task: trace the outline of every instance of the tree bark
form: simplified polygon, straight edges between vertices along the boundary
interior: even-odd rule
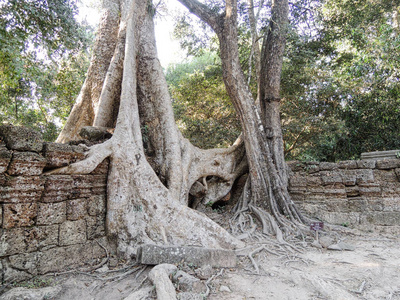
[[[255,206],[261,205],[267,208],[281,227],[290,226],[288,219],[295,223],[302,220],[290,198],[285,184],[279,175],[265,132],[260,110],[255,103],[240,67],[237,44],[236,1],[232,0],[227,1],[224,15],[219,15],[198,1],[190,0],[179,1],[212,26],[220,39],[221,55],[225,85],[239,115],[244,134],[231,148],[203,150],[193,146],[189,141],[183,138],[175,123],[168,89],[157,54],[154,35],[153,12],[151,1],[133,0],[105,1],[106,13],[116,7],[120,10],[113,18],[116,22],[103,27],[114,32],[115,38],[105,44],[98,42],[95,46],[95,54],[104,46],[107,50],[101,60],[93,59],[81,94],[86,95],[79,98],[58,141],[66,141],[79,138],[78,133],[82,124],[106,127],[115,126],[114,134],[111,139],[90,148],[86,159],[64,168],[52,171],[52,173],[91,173],[104,158],[110,157],[110,166],[107,190],[107,233],[109,238],[115,241],[120,254],[129,257],[135,254],[136,248],[143,243],[151,243],[173,245],[191,245],[215,248],[240,248],[244,244],[206,216],[188,207],[189,192],[195,193],[193,186],[200,190],[204,201],[213,203],[223,198],[228,194],[237,178],[249,171],[252,200],[249,206],[263,221],[270,220],[275,233],[280,237],[280,230],[272,217],[263,217],[264,213]],[[101,75],[97,74],[96,81],[91,75],[99,64],[103,67]],[[91,92],[101,83],[102,91]],[[106,75],[104,64],[108,57]]]

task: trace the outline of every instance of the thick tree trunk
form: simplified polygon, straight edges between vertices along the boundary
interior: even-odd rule
[[[89,173],[106,157],[111,158],[107,194],[107,232],[110,239],[115,240],[120,253],[128,257],[135,253],[136,247],[145,242],[175,245],[192,245],[221,248],[242,247],[243,243],[232,236],[228,232],[204,215],[188,207],[189,194],[203,197],[203,201],[214,203],[228,194],[237,178],[249,171],[252,201],[248,202],[248,206],[264,223],[268,219],[274,232],[280,237],[280,230],[273,219],[255,206],[262,205],[270,211],[281,227],[292,226],[286,217],[297,223],[301,218],[289,196],[286,184],[282,179],[274,161],[261,118],[261,112],[253,100],[239,64],[236,21],[236,1],[227,1],[225,14],[219,16],[199,2],[192,0],[180,0],[184,5],[203,18],[214,28],[220,40],[224,79],[229,94],[239,115],[243,129],[243,138],[228,149],[217,149],[203,150],[195,147],[181,135],[175,123],[169,93],[156,50],[151,2],[139,0],[104,1],[108,12],[117,6],[118,21],[109,26],[103,27],[114,31],[115,38],[106,44],[96,43],[95,47],[105,48],[109,62],[93,60],[82,93],[89,96],[80,97],[59,139],[63,141],[79,138],[78,133],[83,124],[106,127],[115,126],[114,135],[109,141],[91,147],[85,160],[51,172],[56,173]],[[108,73],[102,72],[95,81],[89,74],[97,66],[107,64]],[[89,93],[95,85],[102,83],[101,92]]]

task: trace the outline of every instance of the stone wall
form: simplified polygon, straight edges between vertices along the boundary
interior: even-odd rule
[[[108,160],[104,162],[89,175],[47,175],[46,171],[67,165],[84,158],[84,146],[50,143],[44,143],[38,134],[28,129],[8,126],[0,126],[0,281],[4,283],[26,279],[35,275],[60,271],[85,265],[95,265],[106,255],[103,246],[107,247],[105,234],[106,196],[106,184],[108,168]],[[369,230],[383,230],[399,234],[400,230],[400,159],[346,161],[337,163],[297,162],[288,162],[291,168],[290,191],[294,200],[306,214],[326,222]]]
[[[0,126],[0,279],[2,283],[15,281],[50,272],[56,272],[80,266],[95,264],[105,255],[105,250],[99,245],[106,245],[105,235],[106,185],[108,166],[108,162],[104,161],[98,168],[88,175],[46,175],[45,171],[64,166],[84,158],[84,148],[80,146],[50,143],[44,143],[38,134],[28,129],[8,126]]]
[[[292,170],[290,181],[290,192],[293,199],[307,215],[329,223],[367,230],[376,230],[399,234],[400,230],[400,159],[380,159],[376,160],[344,161],[336,163],[320,162],[313,162],[303,163],[295,161],[288,163]]]

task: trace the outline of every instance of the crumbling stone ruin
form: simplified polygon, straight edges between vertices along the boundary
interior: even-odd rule
[[[89,175],[47,175],[46,171],[67,165],[84,158],[85,145],[47,143],[42,140],[40,134],[26,128],[3,125],[0,129],[0,279],[1,283],[23,280],[33,276],[53,272],[59,272],[82,266],[92,266],[98,263],[112,251],[107,243],[105,226],[106,214],[106,191],[108,164],[107,159]],[[306,214],[325,222],[368,230],[379,230],[387,232],[400,232],[400,158],[385,158],[355,161],[345,161],[336,163],[318,162],[288,162],[291,169],[290,190],[292,198]]]

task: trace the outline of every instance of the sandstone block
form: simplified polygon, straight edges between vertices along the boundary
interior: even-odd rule
[[[38,209],[37,224],[40,225],[47,225],[63,223],[66,219],[66,203],[64,202],[60,202],[58,203],[39,203],[38,205]]]
[[[374,169],[376,165],[376,161],[374,160],[361,160],[357,161],[357,167],[360,169]]]
[[[5,147],[5,145],[0,143],[0,173],[4,173],[6,171],[9,164],[11,160],[12,156],[11,152]]]
[[[139,247],[137,255],[137,261],[143,264],[156,265],[165,263],[172,264],[176,264],[183,261],[198,266],[210,265],[213,267],[236,267],[236,256],[234,251],[217,249],[213,249],[197,247],[177,247],[171,246],[171,247],[152,245],[149,244]]]
[[[376,181],[381,183],[382,184],[389,182],[398,182],[397,176],[396,175],[395,170],[391,169],[375,169],[373,173]]]
[[[348,198],[355,197],[356,197],[360,196],[359,187],[357,186],[346,186],[345,189],[346,193]]]
[[[85,220],[79,220],[75,221],[67,221],[61,224],[60,227],[60,240],[59,244],[62,246],[78,244],[84,243],[86,240],[86,225]]]
[[[74,189],[73,180],[70,175],[47,175],[45,177],[44,192],[41,201],[46,202],[60,202],[68,199],[73,198],[74,194],[76,194]]]
[[[33,275],[37,275],[37,266],[40,254],[38,253],[40,252],[33,252],[29,253],[25,253],[9,256],[9,263],[12,268],[25,271]]]
[[[386,226],[396,226],[400,225],[400,212],[373,212],[375,213],[371,213],[367,214],[365,219],[363,219],[363,223],[367,222],[367,223]]]
[[[87,204],[88,210],[88,214],[91,216],[102,215],[105,213],[106,209],[106,197],[103,193],[103,195],[92,195],[88,200]]]
[[[42,174],[43,169],[46,164],[46,159],[40,155],[34,152],[14,152],[12,158],[11,162],[9,165],[7,172],[8,174],[13,176],[22,175],[31,176],[38,175]]]
[[[376,163],[376,168],[379,169],[392,169],[399,168],[400,166],[400,159],[394,158],[396,159],[390,159],[378,160]]]
[[[76,199],[72,200],[68,200],[66,208],[67,210],[67,219],[70,220],[76,220],[83,219],[87,214],[87,203],[86,199]]]
[[[6,256],[23,253],[32,252],[44,247],[52,245],[57,245],[58,241],[58,225],[53,225],[51,226],[45,226],[29,228],[19,228],[3,229],[0,233],[0,256]]]
[[[291,177],[290,177],[289,181],[289,185],[292,187],[303,187],[307,186],[307,177],[300,174],[299,175],[295,175]]]
[[[355,169],[359,166],[357,166],[357,161],[352,160],[349,160],[345,161],[341,161],[337,163],[338,167],[341,169]]]
[[[382,192],[380,187],[376,187],[372,186],[370,187],[360,186],[359,191],[361,196],[370,197],[377,197],[381,196]]]
[[[87,239],[92,240],[100,237],[105,236],[105,215],[100,215],[98,216],[91,217],[86,217],[87,233]]]
[[[29,279],[33,276],[32,275],[25,271],[20,270],[12,268],[9,263],[6,259],[2,259],[3,269],[3,279],[4,283],[18,282],[21,281]],[[3,294],[1,299],[5,299],[5,296],[4,298]],[[22,298],[13,298],[16,299],[24,299]]]
[[[27,227],[31,226],[35,224],[35,219],[37,215],[37,203],[36,202],[32,203],[7,204],[3,205],[4,212],[3,213],[4,217],[3,222],[3,228],[9,229],[15,227]]]
[[[0,135],[6,144],[8,148],[12,150],[27,151],[40,152],[43,147],[43,142],[42,135],[38,132],[37,132],[32,129],[24,127],[8,125],[2,125],[0,128]]]
[[[358,170],[356,174],[357,180],[356,179],[356,184],[358,184],[373,183],[375,180],[373,170],[367,169],[363,169],[365,170]]]
[[[320,162],[319,167],[321,171],[323,171],[334,170],[338,168],[338,165],[336,163],[328,162]]]
[[[18,203],[35,202],[39,200],[41,196],[44,189],[44,180],[39,176],[17,177],[13,177],[7,176],[0,174],[0,203]]]
[[[85,155],[84,156],[84,151],[67,144],[53,143],[44,143],[44,149],[43,154],[47,161],[46,168],[53,168],[66,166],[77,161],[84,159]]]
[[[322,171],[321,173],[321,177],[323,185],[329,185],[339,183],[343,183],[343,179],[341,174],[339,172],[331,171]]]
[[[52,272],[64,271],[67,269],[75,268],[83,265],[89,262],[95,260],[97,263],[97,259],[105,257],[106,253],[97,243],[93,242],[86,242],[88,243],[67,246],[63,247],[57,247],[45,250],[39,258],[38,265],[38,273],[41,274]],[[102,244],[103,246],[108,247],[103,241]]]

